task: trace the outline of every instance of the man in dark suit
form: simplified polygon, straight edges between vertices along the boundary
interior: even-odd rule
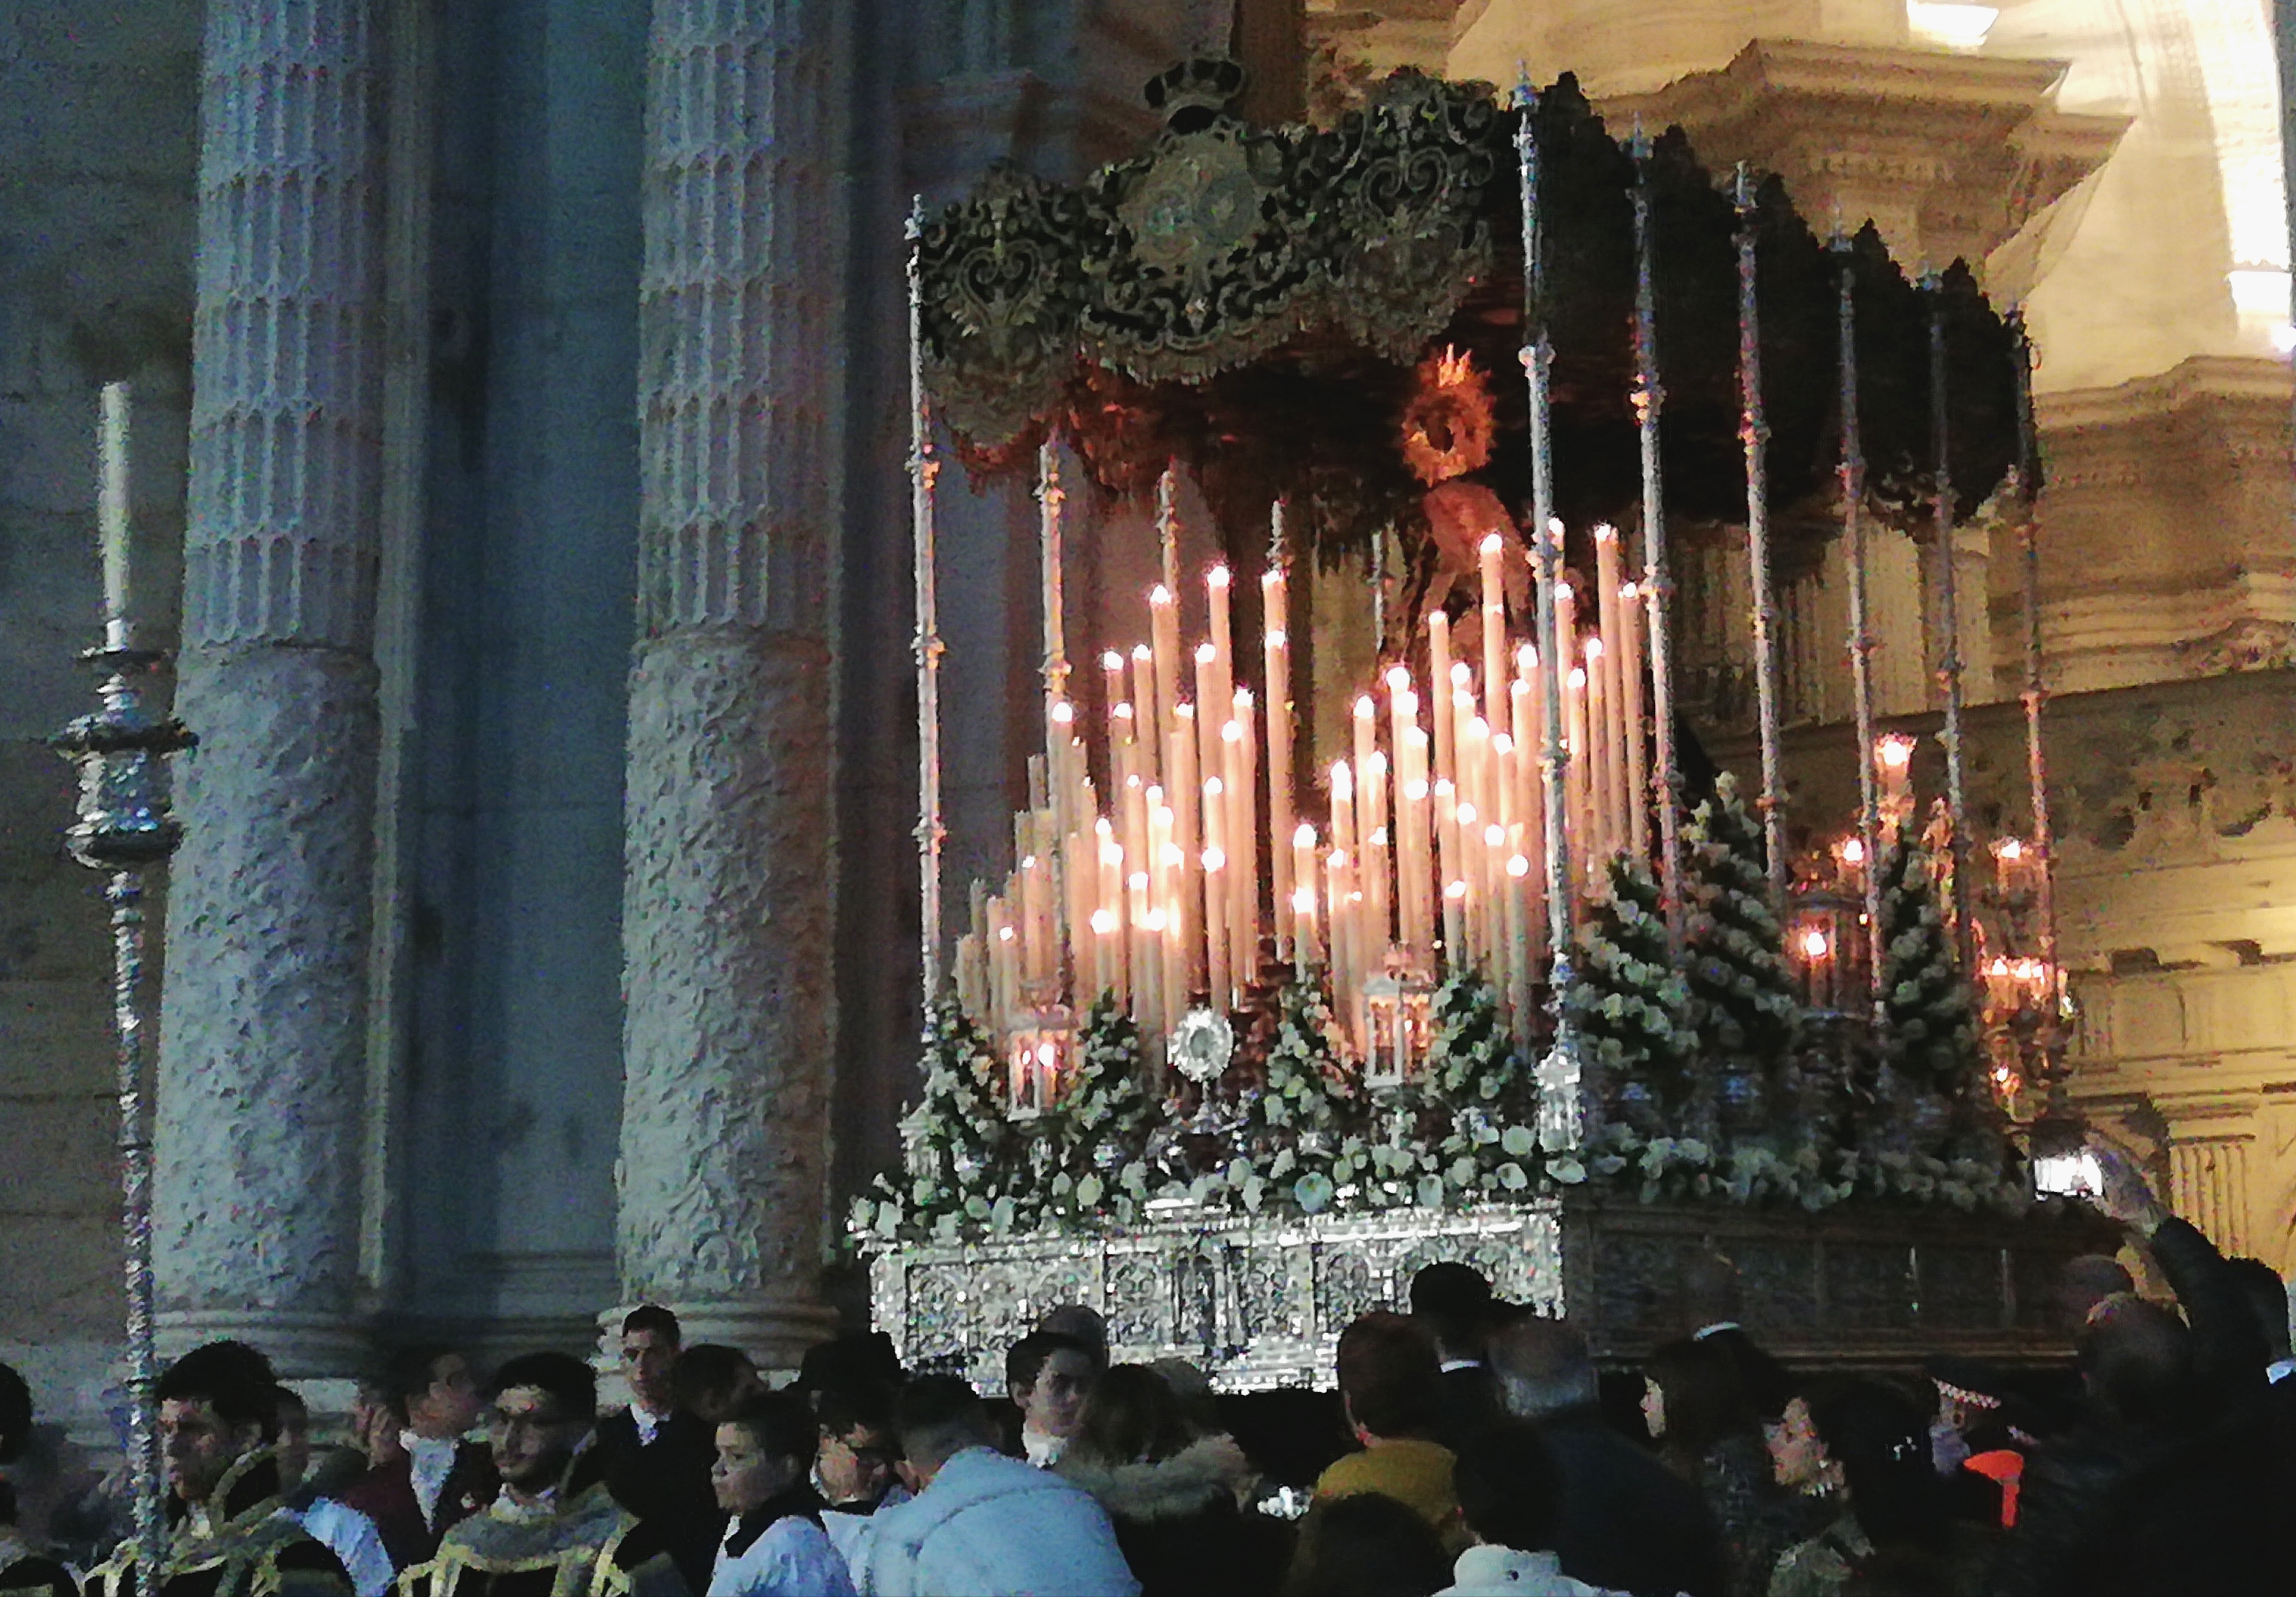
[[[1470,1265],[1454,1260],[1428,1265],[1415,1274],[1408,1289],[1412,1316],[1433,1336],[1440,1360],[1435,1439],[1456,1453],[1476,1431],[1501,1414],[1496,1385],[1485,1362],[1486,1344],[1492,1328],[1492,1295],[1488,1279]]]
[[[682,1347],[682,1330],[673,1312],[649,1303],[629,1312],[620,1329],[622,1368],[631,1396],[630,1406],[602,1419],[596,1427],[595,1465],[616,1502],[660,1535],[692,1592],[706,1591],[725,1521],[710,1480],[716,1454],[713,1426],[676,1405],[675,1373]]]
[[[1587,1585],[1635,1593],[1635,1597],[1723,1597],[1726,1578],[1720,1532],[1697,1489],[1669,1470],[1654,1455],[1611,1428],[1600,1412],[1597,1373],[1583,1336],[1564,1322],[1525,1317],[1495,1334],[1490,1344],[1490,1364],[1507,1412],[1535,1421],[1562,1468],[1564,1484],[1560,1521],[1553,1544],[1564,1574]]]
[[[443,1345],[425,1344],[406,1347],[390,1358],[375,1395],[403,1421],[399,1453],[373,1467],[340,1494],[340,1501],[373,1519],[396,1567],[403,1570],[433,1558],[447,1528],[488,1507],[501,1486],[486,1445],[467,1438],[481,1407],[479,1384],[463,1353]]]

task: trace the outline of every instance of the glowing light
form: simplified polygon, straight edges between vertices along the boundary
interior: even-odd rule
[[[1876,758],[1882,766],[1895,771],[1909,766],[1915,749],[1915,740],[1902,734],[1891,733],[1877,740],[1875,748]]]
[[[1150,601],[1152,605],[1169,606],[1173,602],[1173,597],[1169,590],[1160,582],[1151,589]]]
[[[1529,869],[1529,862],[1526,856],[1519,853],[1511,856],[1507,863],[1508,874],[1512,877],[1520,879],[1528,875]]]
[[[1066,700],[1056,701],[1051,711],[1051,718],[1056,725],[1068,725],[1073,722],[1073,709]]]
[[[1104,652],[1102,662],[1104,670],[1111,673],[1122,670],[1125,664],[1123,657],[1113,650]]]
[[[1215,565],[1207,572],[1206,580],[1209,588],[1226,589],[1230,586],[1231,575],[1226,565]]]
[[[2000,12],[1997,7],[1967,4],[1947,3],[1943,0],[1906,0],[1906,18],[1908,29],[1917,40],[1951,49],[1975,50],[1983,45]]]
[[[1466,895],[1467,888],[1464,880],[1454,879],[1447,883],[1444,892],[1447,899],[1464,900]]]
[[[1455,690],[1467,690],[1472,684],[1472,672],[1465,661],[1455,661],[1450,667],[1449,676]]]
[[[1224,869],[1226,862],[1225,853],[1219,848],[1207,848],[1202,854],[1202,867],[1208,872],[1218,872]]]
[[[1386,673],[1384,680],[1390,692],[1398,693],[1408,690],[1410,684],[1410,676],[1406,667],[1398,665],[1390,667]]]
[[[2024,849],[2021,840],[2013,837],[2001,839],[1994,846],[1994,851],[1999,859],[2010,861],[2019,860],[2023,856]]]
[[[1198,664],[1207,666],[1213,664],[1218,658],[1216,647],[1209,641],[1199,645],[1194,657]]]
[[[1112,936],[1117,929],[1117,918],[1109,909],[1103,908],[1094,911],[1090,920],[1091,930],[1098,936]]]
[[[1865,847],[1861,839],[1852,838],[1846,840],[1841,846],[1841,856],[1845,864],[1855,866],[1864,864],[1866,857]]]
[[[1480,545],[1480,553],[1498,553],[1504,549],[1504,541],[1498,533],[1493,532],[1485,536]]]
[[[1457,818],[1462,827],[1471,827],[1477,822],[1479,813],[1472,802],[1463,801],[1457,806]]]
[[[1313,889],[1303,887],[1295,890],[1292,896],[1292,905],[1295,914],[1303,915],[1311,914],[1314,911],[1316,900]]]
[[[1296,829],[1293,840],[1295,848],[1310,848],[1314,847],[1316,837],[1316,831],[1312,824],[1303,823]]]
[[[1813,962],[1822,960],[1829,954],[1831,946],[1829,938],[1824,931],[1813,929],[1804,933],[1801,938],[1801,950],[1805,957]]]
[[[1415,778],[1405,787],[1406,799],[1414,803],[1424,802],[1429,795],[1429,786],[1425,781]]]
[[[1009,942],[1014,939],[1016,934],[1013,927],[1008,924],[999,927],[998,930],[1000,941]]]
[[[1281,649],[1286,647],[1288,641],[1286,634],[1281,630],[1269,630],[1264,634],[1264,645],[1269,648]]]

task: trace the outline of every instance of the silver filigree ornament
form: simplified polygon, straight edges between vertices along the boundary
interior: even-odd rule
[[[1179,1020],[1167,1044],[1168,1061],[1178,1073],[1200,1085],[1207,1085],[1224,1075],[1234,1057],[1235,1043],[1233,1027],[1226,1017],[1210,1008],[1191,1008]]]

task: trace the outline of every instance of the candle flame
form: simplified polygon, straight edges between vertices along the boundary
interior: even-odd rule
[[[1264,591],[1271,592],[1283,586],[1285,579],[1283,571],[1279,568],[1272,568],[1263,573],[1260,578]]]
[[[1875,746],[1876,757],[1882,765],[1893,769],[1903,768],[1909,765],[1915,749],[1915,740],[1902,734],[1891,733],[1878,739]]]
[[[1140,788],[1144,785],[1142,777],[1136,772],[1127,775],[1125,784],[1128,790]]]
[[[1222,741],[1228,742],[1241,742],[1242,738],[1242,728],[1237,721],[1232,719],[1223,724],[1221,733]]]
[[[1200,644],[1195,651],[1194,657],[1199,665],[1211,665],[1217,659],[1217,651],[1213,643],[1207,642]]]
[[[1147,913],[1141,923],[1144,930],[1149,932],[1160,935],[1166,927],[1166,913],[1160,907]]]
[[[1618,535],[1616,528],[1607,523],[1598,523],[1593,530],[1593,536],[1598,544],[1616,541]]]
[[[1109,909],[1103,908],[1095,911],[1090,917],[1091,930],[1097,935],[1109,936],[1113,934],[1117,927],[1117,918]]]
[[[1369,840],[1374,846],[1385,847],[1389,841],[1388,829],[1383,825],[1374,830]]]
[[[1146,890],[1149,881],[1148,873],[1144,871],[1136,871],[1129,877],[1128,885],[1133,891],[1143,892]]]
[[[998,937],[1001,941],[1012,941],[1015,936],[1015,929],[1009,924],[998,927]]]
[[[1464,880],[1454,879],[1447,883],[1444,889],[1444,895],[1447,899],[1463,900],[1466,897],[1467,887]]]
[[[1057,1050],[1053,1043],[1047,1041],[1039,1044],[1036,1052],[1036,1057],[1038,1064],[1047,1069],[1054,1069],[1057,1059]]]
[[[1136,662],[1147,663],[1153,658],[1149,645],[1144,643],[1135,644],[1132,653],[1132,658]],[[1113,659],[1117,658],[1112,653],[1110,658]]]
[[[1202,785],[1204,795],[1207,798],[1217,798],[1225,791],[1221,777],[1214,776],[1206,779]]]
[[[1134,708],[1129,701],[1119,700],[1111,709],[1111,718],[1128,721],[1136,717]]]
[[[1185,864],[1185,851],[1175,844],[1166,844],[1163,854],[1164,863],[1176,870]]]
[[[1802,952],[1807,959],[1813,961],[1823,960],[1830,950],[1830,941],[1824,931],[1813,929],[1806,932],[1801,938]]]
[[[1207,587],[1214,589],[1226,589],[1231,584],[1231,572],[1223,563],[1210,567],[1206,575]]]
[[[1584,645],[1585,657],[1588,661],[1599,660],[1603,653],[1603,639],[1598,635],[1595,635],[1586,638]]]
[[[1032,854],[1023,857],[1021,864],[1021,868],[1024,871],[1032,871],[1037,867],[1037,857]]]
[[[1292,905],[1296,914],[1305,915],[1313,914],[1316,901],[1313,889],[1302,886],[1292,894]]]
[[[1502,758],[1513,752],[1515,745],[1511,734],[1506,733],[1497,733],[1491,736],[1490,742],[1494,752]]]
[[[1996,956],[1988,965],[1987,973],[1989,977],[2006,978],[2009,973],[2009,962],[2005,957]]]
[[[2021,839],[2011,837],[2001,839],[1995,844],[1994,850],[1997,857],[2005,861],[2013,861],[2021,858],[2024,851]]]
[[[1448,777],[1438,777],[1433,785],[1433,791],[1439,798],[1447,798],[1452,796],[1456,790],[1454,783]]]
[[[1328,864],[1336,869],[1345,868],[1349,863],[1349,856],[1346,851],[1334,848],[1328,856]]]
[[[1120,868],[1123,862],[1123,849],[1121,845],[1103,840],[1100,852],[1100,857],[1103,864],[1114,865]]]
[[[1408,690],[1411,681],[1408,670],[1400,664],[1389,667],[1384,676],[1384,681],[1390,692],[1399,693]]]
[[[1194,717],[1194,708],[1192,703],[1184,700],[1174,705],[1172,713],[1177,719],[1193,723]]]
[[[1316,836],[1314,825],[1303,822],[1295,831],[1293,841],[1295,848],[1311,848],[1315,846]]]
[[[1538,653],[1535,645],[1525,643],[1519,648],[1517,653],[1517,667],[1519,675],[1526,677],[1537,673],[1539,664]]]
[[[1568,602],[1575,599],[1575,586],[1568,581],[1558,581],[1555,585],[1555,593],[1558,602]]]
[[[1240,689],[1235,691],[1233,696],[1234,706],[1237,710],[1249,714],[1255,703],[1254,694],[1248,689]]]
[[[1050,712],[1052,720],[1059,725],[1065,725],[1071,724],[1073,720],[1073,709],[1068,701],[1062,700],[1055,702]]]
[[[1124,666],[1123,656],[1113,651],[1109,651],[1103,653],[1103,665],[1104,670],[1111,673],[1120,671]]]
[[[1481,715],[1477,715],[1470,721],[1468,728],[1469,735],[1475,738],[1488,738],[1490,734],[1490,729],[1488,722]]]
[[[1335,798],[1350,796],[1352,790],[1352,778],[1349,764],[1346,760],[1334,761],[1331,770],[1331,783]]]
[[[1110,819],[1101,816],[1095,821],[1095,830],[1097,836],[1104,840],[1112,836],[1112,824]]]
[[[1529,869],[1529,862],[1522,854],[1515,854],[1510,857],[1507,863],[1507,870],[1510,877],[1521,878],[1528,875]]]
[[[1559,540],[1565,535],[1565,528],[1563,520],[1559,517],[1550,517],[1548,528],[1550,536]]]
[[[1284,649],[1288,643],[1287,635],[1281,629],[1268,630],[1264,636],[1264,643],[1267,648],[1276,649]]]
[[[1472,670],[1465,661],[1454,661],[1449,669],[1449,676],[1455,690],[1463,691],[1469,689],[1472,683]]]
[[[1504,540],[1498,533],[1495,531],[1486,535],[1480,545],[1480,553],[1495,554],[1504,551]]]
[[[1163,790],[1161,784],[1149,784],[1145,790],[1146,803],[1152,815],[1158,810],[1166,807]]]
[[[1382,779],[1388,772],[1388,762],[1384,752],[1374,749],[1365,761],[1364,768],[1366,778],[1372,780]]]
[[[1370,696],[1366,694],[1359,697],[1354,705],[1354,715],[1359,719],[1370,719],[1375,715],[1375,706]]]
[[[1410,802],[1417,803],[1425,801],[1429,794],[1429,784],[1423,780],[1414,778],[1406,787],[1406,797]]]
[[[1570,686],[1575,689],[1584,689],[1587,680],[1587,673],[1583,667],[1574,667],[1570,673],[1568,680]]]
[[[1845,863],[1851,865],[1863,864],[1866,857],[1865,848],[1861,838],[1849,838],[1841,845],[1841,856]]]
[[[1477,822],[1479,813],[1472,802],[1462,800],[1457,807],[1457,818],[1462,827],[1471,827]]]
[[[1487,826],[1484,835],[1486,846],[1495,850],[1504,847],[1506,839],[1504,828],[1495,823]]]
[[[1217,847],[1211,847],[1203,850],[1201,857],[1202,867],[1207,872],[1217,873],[1224,869],[1226,859],[1224,851]]]
[[[1631,603],[1639,600],[1641,594],[1638,585],[1632,582],[1622,584],[1619,591],[1619,598],[1622,603]]]
[[[1160,582],[1152,588],[1149,597],[1152,605],[1169,606],[1173,602],[1173,597],[1169,590]]]

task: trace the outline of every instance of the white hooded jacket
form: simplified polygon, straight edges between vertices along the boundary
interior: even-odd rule
[[[1139,1587],[1119,1551],[1108,1517],[1090,1494],[1053,1474],[980,1446],[962,1451],[946,1462],[925,1489],[909,1503],[878,1510],[857,1553],[857,1583],[863,1597],[1137,1597]]]

